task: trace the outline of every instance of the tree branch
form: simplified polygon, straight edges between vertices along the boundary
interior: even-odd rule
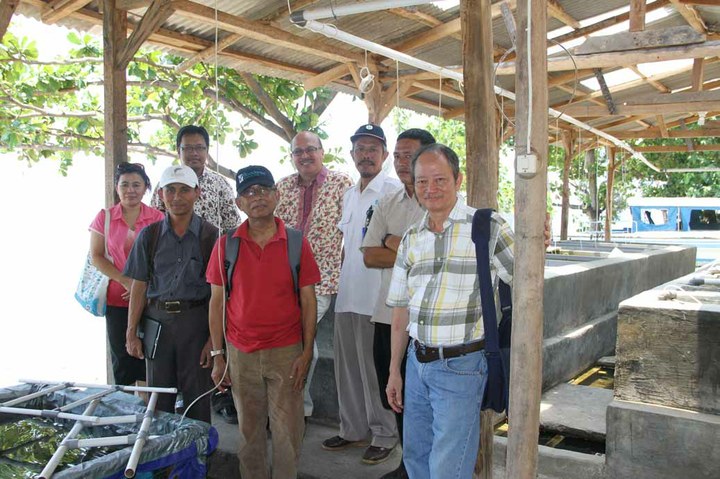
[[[296,133],[295,129],[291,121],[278,109],[276,104],[272,100],[267,93],[251,74],[244,72],[240,72],[240,75],[248,87],[255,95],[267,112],[281,127],[285,134],[286,141],[290,142]]]

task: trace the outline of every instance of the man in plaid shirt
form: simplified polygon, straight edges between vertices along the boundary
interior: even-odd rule
[[[480,408],[487,377],[487,366],[484,354],[484,336],[474,242],[471,238],[472,220],[475,209],[467,206],[457,194],[462,184],[458,156],[449,148],[439,143],[423,147],[414,158],[412,166],[416,196],[427,212],[421,221],[406,232],[397,253],[387,305],[393,307],[392,332],[392,356],[387,391],[388,401],[396,412],[404,411],[404,461],[411,478],[471,478],[478,450]],[[501,216],[494,213],[491,219],[491,267],[494,282],[498,277],[512,285],[513,257],[513,231]],[[400,365],[409,340],[404,401]]]

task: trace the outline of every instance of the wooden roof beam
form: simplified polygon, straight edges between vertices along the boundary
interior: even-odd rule
[[[693,92],[686,92],[658,95],[651,97],[644,97],[618,105],[614,115],[609,115],[606,108],[595,106],[589,106],[573,105],[563,109],[563,113],[575,117],[625,116],[643,114],[650,115],[707,111],[720,109],[720,90],[713,91]]]
[[[662,128],[650,128],[645,130],[629,132],[620,132],[612,133],[612,135],[619,139],[646,139],[669,138],[693,138],[716,137],[720,137],[720,128],[704,128],[689,130],[666,130],[667,136],[663,135]]]
[[[687,4],[677,0],[670,0],[673,5],[678,12],[695,31],[702,34],[707,33],[707,28],[702,18],[693,5]]]
[[[3,37],[7,30],[9,24],[20,2],[20,0],[2,0],[0,3],[0,41]]]
[[[671,73],[670,72],[666,72],[656,76],[649,77],[643,74],[636,65],[631,65],[627,67],[641,78],[640,79],[644,82],[646,82],[658,90],[663,93],[669,93],[672,91],[658,80],[658,77],[664,78],[670,76],[677,73],[685,71],[686,69],[677,70]]]
[[[462,101],[465,99],[463,94],[449,87],[443,82],[442,90],[441,91],[438,82],[426,81],[416,81],[412,82],[412,86],[423,90],[441,94],[450,98]]]
[[[720,144],[693,144],[691,148],[686,145],[664,145],[642,146],[637,146],[633,147],[637,152],[646,153],[673,153],[695,151],[702,151],[706,152],[713,151],[720,151]]]
[[[574,70],[574,69],[623,67],[640,63],[644,63],[716,56],[720,48],[720,41],[707,41],[701,43],[668,47],[642,49],[605,53],[599,53],[575,56],[574,61],[566,56],[548,58],[547,67],[549,72]],[[515,62],[505,62],[497,67],[497,75],[515,75]]]
[[[362,62],[364,58],[362,55],[322,41],[301,37],[270,25],[266,22],[252,21],[233,15],[217,11],[217,21],[219,28],[234,33],[241,34],[248,38],[297,51],[339,62],[353,61]],[[188,0],[175,0],[174,4],[178,14],[185,17],[203,21],[214,24],[216,15],[213,8]]]
[[[206,49],[201,51],[182,62],[181,64],[176,67],[175,72],[182,73],[186,71],[196,64],[203,61],[208,58],[213,57],[217,51],[218,54],[240,40],[243,36],[239,34],[230,34],[218,40],[217,45],[214,44]]]
[[[325,85],[333,81],[348,75],[350,72],[349,65],[344,63],[323,72],[318,75],[305,79],[303,83],[306,90],[311,90]]]
[[[443,22],[437,18],[414,9],[404,8],[392,8],[387,11],[393,14],[400,17],[408,20],[415,21],[419,22],[431,27],[435,27],[441,25]]]
[[[92,1],[90,0],[54,0],[49,3],[41,15],[41,18],[44,23],[51,24],[56,22],[78,10],[84,7]]]
[[[567,13],[557,0],[547,0],[547,6],[548,14],[568,26],[572,27],[573,29],[577,29],[581,28],[580,22]]]
[[[163,23],[173,14],[174,10],[172,4],[172,0],[154,0],[143,16],[141,20],[130,36],[125,42],[117,58],[117,67],[120,69],[125,69],[136,53],[149,37],[158,30]]]

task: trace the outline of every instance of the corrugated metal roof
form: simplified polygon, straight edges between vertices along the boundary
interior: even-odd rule
[[[214,10],[284,31],[306,47],[318,43],[328,46],[333,53],[346,52],[362,66],[366,53],[361,49],[292,25],[288,20],[288,0],[195,0],[196,4],[208,9],[209,15],[204,21],[177,10],[161,27],[181,37],[166,37],[160,42],[161,48],[186,57],[212,46],[217,36],[221,39],[233,34],[214,22]],[[255,73],[301,81],[339,65],[336,59],[328,58],[327,54],[311,53],[276,40],[270,41],[244,36],[218,55],[217,61],[221,65]],[[459,18],[459,7],[445,10],[431,4],[404,9],[403,15],[388,10],[323,20],[341,30],[387,46],[396,46],[432,34],[436,25],[441,25]],[[459,30],[411,49],[408,53],[436,65],[454,67],[462,65],[462,47]],[[557,0],[558,4],[566,14],[586,26],[597,21],[597,15],[616,14],[629,11],[629,0]],[[463,102],[445,94],[441,97],[436,92],[421,89],[411,97],[400,100],[402,106],[436,115],[440,103],[445,111],[461,108]],[[62,25],[81,31],[97,30],[101,24],[98,0],[94,0],[76,13],[61,20]],[[666,0],[657,0],[666,5],[648,15],[648,19],[660,18],[645,24],[648,31],[688,25],[687,20]],[[549,90],[550,105],[561,105],[572,102],[592,91],[581,85],[575,86],[571,77],[562,88],[556,86]],[[629,88],[623,87],[611,94],[616,104],[643,95],[658,94],[659,90],[646,82]],[[720,32],[720,6],[696,5],[695,10],[702,19],[710,35]],[[492,20],[494,46],[500,52],[512,46],[503,18],[499,16]],[[685,88],[692,82],[692,69],[659,80],[670,90]],[[50,0],[23,0],[17,12],[37,19],[41,17],[43,6]],[[387,61],[380,67],[388,87],[395,82],[395,61]],[[320,0],[310,3],[309,8],[332,5],[336,7],[349,4],[357,4],[357,0]],[[720,78],[720,62],[705,65],[705,81]],[[514,76],[506,75],[496,78],[496,84],[512,92],[515,88]],[[548,14],[548,31],[566,26],[562,21]],[[330,87],[345,91],[352,91],[347,85],[351,78],[347,74],[341,83],[331,83]],[[129,12],[130,21],[138,22],[147,8],[139,8]],[[613,131],[638,129],[637,121],[613,127]],[[617,123],[618,117],[594,119],[594,123]],[[173,44],[178,45],[178,38],[184,42],[182,48],[173,48]],[[550,73],[554,78],[571,72]],[[654,115],[649,115],[648,124],[655,124]],[[404,74],[413,68],[401,65]],[[618,67],[603,69],[606,75]],[[677,119],[679,115],[668,115],[668,119]],[[605,102],[601,96],[596,96],[596,101]],[[596,104],[585,100],[582,105]],[[214,55],[205,61],[216,61]],[[564,51],[556,56],[568,56]],[[299,1],[290,1],[291,7]]]

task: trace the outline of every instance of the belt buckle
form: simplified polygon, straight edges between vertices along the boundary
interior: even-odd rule
[[[165,312],[172,314],[179,313],[181,312],[180,303],[181,305],[180,301],[168,301],[164,303],[164,308]]]

